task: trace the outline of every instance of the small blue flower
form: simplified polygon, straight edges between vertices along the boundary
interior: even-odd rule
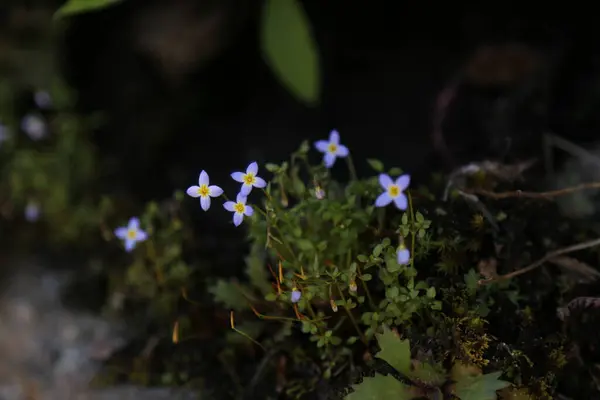
[[[255,162],[251,162],[248,166],[245,173],[241,172],[235,172],[230,175],[234,180],[243,184],[240,193],[244,196],[248,196],[251,191],[253,187],[260,188],[264,188],[268,185],[265,180],[257,176],[258,168],[258,164]]]
[[[210,208],[211,202],[211,197],[217,197],[223,194],[223,189],[218,186],[209,184],[209,176],[203,169],[199,176],[199,186],[194,185],[189,187],[186,192],[190,197],[196,198],[200,197],[201,208],[206,211]]]
[[[293,289],[291,293],[291,302],[293,303],[297,303],[300,301],[301,297],[301,293],[297,288],[293,288]]]
[[[406,195],[402,192],[410,185],[410,176],[406,174],[399,177],[394,182],[388,174],[379,174],[379,183],[385,191],[376,199],[375,204],[376,207],[384,207],[388,205],[393,201],[397,208],[401,210],[406,210],[408,201]]]
[[[25,216],[26,220],[30,222],[34,222],[38,220],[40,215],[40,209],[39,205],[35,202],[34,201],[30,201],[26,206],[25,211]]]
[[[335,162],[337,157],[343,158],[348,156],[349,152],[348,148],[340,143],[340,138],[339,134],[337,130],[333,130],[330,134],[329,141],[322,140],[315,142],[315,147],[319,152],[324,153],[324,163],[327,168],[331,168]]]
[[[236,202],[228,201],[224,203],[224,207],[226,210],[234,213],[233,220],[235,227],[239,226],[243,221],[245,215],[249,217],[253,215],[253,210],[251,206],[246,205],[247,198],[241,192],[237,195]]]
[[[139,228],[140,222],[137,217],[131,217],[126,227],[120,227],[115,230],[115,236],[120,239],[124,241],[125,245],[125,249],[128,253],[133,250],[138,242],[145,241],[148,237],[147,233]]]
[[[411,259],[410,251],[403,245],[401,245],[397,252],[397,260],[398,264],[402,265],[406,265],[410,263],[410,257]]]
[[[52,104],[52,100],[50,95],[47,91],[39,90],[34,93],[34,101],[37,106],[42,109],[46,109],[50,108]]]
[[[45,121],[41,115],[35,114],[28,114],[24,116],[21,122],[21,129],[33,140],[39,140],[45,137],[47,133],[47,126]]]

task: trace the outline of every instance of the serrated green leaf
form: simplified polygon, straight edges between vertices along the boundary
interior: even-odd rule
[[[224,305],[229,309],[236,311],[247,309],[247,302],[240,289],[238,284],[224,280],[219,280],[216,284],[207,290],[214,296],[214,300]]]
[[[496,391],[512,385],[510,382],[503,381],[498,379],[502,373],[500,372],[496,372],[474,377],[465,377],[459,380],[456,384],[455,395],[462,400],[496,400],[497,398]]]
[[[385,361],[399,372],[407,376],[410,372],[411,359],[410,344],[408,340],[402,340],[385,325],[382,334],[375,334],[381,351],[376,356]]]
[[[354,392],[349,394],[344,398],[347,400],[375,400],[384,399],[405,400],[409,400],[414,397],[408,387],[390,375],[385,376],[381,375],[377,375],[373,377],[365,377],[362,383],[353,386]]]
[[[272,292],[272,288],[270,282],[270,274],[266,265],[262,252],[262,245],[257,242],[252,247],[250,253],[245,259],[246,265],[246,273],[250,280],[250,283],[264,294]]]
[[[264,6],[261,31],[261,46],[266,60],[280,81],[298,98],[309,105],[315,105],[319,100],[321,88],[321,76],[316,43],[312,35],[310,23],[304,10],[299,0],[267,0]]]
[[[123,0],[67,0],[67,2],[58,9],[55,13],[53,18],[60,18],[74,15],[88,12],[95,11],[111,6],[122,1]]]

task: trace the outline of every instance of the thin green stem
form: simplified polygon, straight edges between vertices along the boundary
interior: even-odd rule
[[[358,177],[356,171],[352,158],[350,154],[347,155],[346,160],[351,178],[351,180],[356,181],[358,181]]]
[[[407,191],[409,204],[409,209],[411,225],[411,255],[410,253],[411,259],[410,263],[412,268],[414,268],[415,249],[416,240],[415,223],[415,218],[413,205],[412,198],[410,191]]]
[[[359,335],[361,339],[362,342],[367,346],[368,342],[366,338],[355,319],[351,311],[347,306],[346,298],[345,297],[342,290],[340,288],[338,284],[336,284],[337,289],[344,304],[344,308],[350,319],[355,329]]]

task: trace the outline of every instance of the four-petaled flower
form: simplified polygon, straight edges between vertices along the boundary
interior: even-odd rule
[[[211,197],[217,197],[223,194],[223,189],[218,186],[214,185],[209,185],[209,176],[203,169],[199,176],[199,186],[194,185],[189,187],[186,192],[190,196],[196,198],[200,197],[201,208],[206,211],[210,208],[211,202]]]
[[[245,173],[241,172],[235,172],[230,175],[236,181],[242,183],[242,187],[240,193],[246,197],[251,191],[253,187],[260,188],[265,188],[267,184],[265,180],[257,176],[258,168],[258,164],[255,162],[251,162],[248,166]]]
[[[409,249],[408,249],[403,245],[401,245],[398,250],[397,253],[397,260],[398,264],[403,265],[409,264],[410,263],[410,259],[411,257]]]
[[[399,177],[394,182],[388,174],[380,174],[379,178],[379,182],[385,192],[378,196],[375,203],[375,207],[385,207],[393,201],[397,208],[401,210],[406,210],[407,206],[407,198],[403,191],[410,185],[410,176],[406,174]]]
[[[125,242],[125,249],[128,253],[135,248],[137,242],[141,242],[147,240],[148,234],[139,228],[140,222],[137,217],[131,217],[126,227],[120,227],[115,230],[115,236]]]
[[[297,303],[300,301],[301,297],[301,293],[297,288],[293,288],[293,289],[291,293],[291,302],[293,303]]]
[[[335,162],[336,158],[339,157],[343,158],[348,156],[349,152],[348,148],[339,142],[340,138],[338,131],[334,130],[330,134],[329,141],[322,140],[315,142],[315,148],[319,151],[325,154],[324,157],[324,163],[327,168],[331,168]]]
[[[236,198],[236,202],[228,201],[224,203],[224,208],[229,211],[234,213],[233,222],[236,227],[242,223],[244,216],[253,216],[253,210],[251,206],[246,205],[247,198],[241,193],[239,193]]]

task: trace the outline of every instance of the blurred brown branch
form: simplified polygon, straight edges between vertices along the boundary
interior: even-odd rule
[[[594,189],[600,189],[600,182],[591,182],[571,187],[550,191],[542,192],[530,192],[518,190],[503,192],[496,192],[480,189],[462,189],[467,193],[479,195],[485,197],[496,199],[517,198],[526,198],[552,200],[552,198],[583,190]]]

